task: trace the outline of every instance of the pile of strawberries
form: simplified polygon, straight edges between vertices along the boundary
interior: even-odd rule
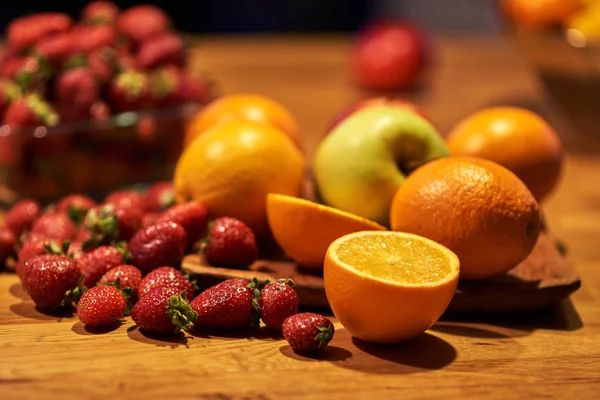
[[[328,319],[314,313],[298,313],[298,298],[291,280],[286,279],[260,284],[257,280],[229,279],[200,293],[194,281],[179,270],[185,254],[202,252],[211,265],[232,268],[247,268],[258,259],[258,248],[254,233],[242,221],[226,216],[209,221],[206,208],[197,202],[175,204],[172,183],[160,181],[143,191],[121,190],[109,194],[100,205],[85,195],[72,194],[43,209],[35,200],[25,199],[15,204],[6,214],[4,227],[0,228],[0,262],[4,263],[10,258],[15,258],[15,272],[39,311],[76,308],[78,318],[90,328],[113,325],[129,314],[141,330],[157,334],[169,334],[191,329],[217,329],[240,330],[260,326],[260,319],[271,330],[282,333],[296,351],[312,351],[326,346],[334,334],[334,327]]]
[[[95,1],[85,6],[78,23],[66,14],[50,12],[33,14],[13,20],[6,31],[7,44],[0,63],[0,113],[3,123],[13,126],[45,125],[54,126],[63,121],[91,119],[104,119],[116,112],[172,107],[190,102],[203,103],[210,97],[209,83],[186,73],[186,55],[182,37],[173,30],[173,23],[163,10],[153,5],[138,5],[122,11],[113,2]]]

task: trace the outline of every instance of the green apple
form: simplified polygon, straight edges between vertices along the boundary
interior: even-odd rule
[[[348,117],[333,130],[319,145],[313,163],[313,171],[319,196],[325,204],[369,219],[385,225],[389,225],[389,210],[394,195],[412,168],[431,160],[449,156],[445,141],[432,124],[411,111],[388,105],[366,107],[356,112]]]

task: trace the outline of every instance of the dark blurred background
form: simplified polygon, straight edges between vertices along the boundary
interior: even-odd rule
[[[174,20],[179,30],[196,33],[243,33],[280,32],[341,32],[352,31],[359,27],[366,19],[377,16],[407,17],[420,22],[423,27],[435,30],[465,30],[483,32],[492,32],[496,30],[494,0],[284,0],[174,0],[169,1],[114,1],[122,8],[141,3],[151,3],[162,7]],[[4,2],[0,6],[0,21],[3,31],[10,20],[23,14],[44,11],[62,11],[76,16],[89,0],[74,0],[66,2],[22,0],[24,1]]]

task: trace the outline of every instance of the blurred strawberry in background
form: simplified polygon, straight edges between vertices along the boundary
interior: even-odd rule
[[[351,63],[353,78],[358,85],[367,89],[379,91],[393,91],[411,89],[420,84],[424,73],[430,63],[429,47],[425,33],[414,24],[406,21],[384,20],[375,20],[366,24],[358,33],[352,50]]]

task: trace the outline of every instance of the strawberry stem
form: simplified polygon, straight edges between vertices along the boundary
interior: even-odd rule
[[[317,329],[319,332],[315,337],[315,341],[319,342],[318,343],[318,348],[322,348],[326,346],[331,340],[333,338],[334,330],[333,325],[329,324],[331,325],[325,326],[318,326]]]
[[[114,206],[109,204],[103,207],[99,213],[95,208],[89,211],[85,219],[85,225],[87,230],[91,233],[91,237],[83,245],[84,252],[103,242],[117,237],[119,233],[117,216],[114,213]]]
[[[255,276],[249,283],[247,287],[251,290],[253,295],[252,301],[253,315],[252,313],[251,325],[258,327],[260,326],[260,304],[259,299],[261,296],[260,285],[257,278]]]
[[[191,307],[187,301],[187,295],[185,290],[178,296],[171,296],[168,302],[168,310],[166,314],[171,320],[174,327],[174,333],[178,332],[181,330],[187,330],[191,329],[198,315]]]
[[[89,289],[83,284],[84,279],[84,275],[81,275],[76,287],[72,289],[65,292],[65,296],[61,302],[60,307],[65,307],[69,306],[73,304],[77,305],[80,299],[84,292]]]
[[[68,209],[67,214],[69,218],[73,223],[76,227],[78,227],[82,224],[85,219],[86,215],[88,211],[85,209],[72,206],[71,205]]]
[[[126,304],[125,316],[131,315],[130,314],[133,306],[130,300],[130,299],[133,294],[133,289],[129,287],[123,288],[122,290],[121,286],[121,282],[119,277],[114,282],[107,284],[116,288],[123,296],[125,298]]]
[[[43,246],[47,254],[52,255],[65,255],[67,254],[70,243],[68,240],[63,242],[61,247],[54,240],[50,240],[49,244],[44,244]]]

